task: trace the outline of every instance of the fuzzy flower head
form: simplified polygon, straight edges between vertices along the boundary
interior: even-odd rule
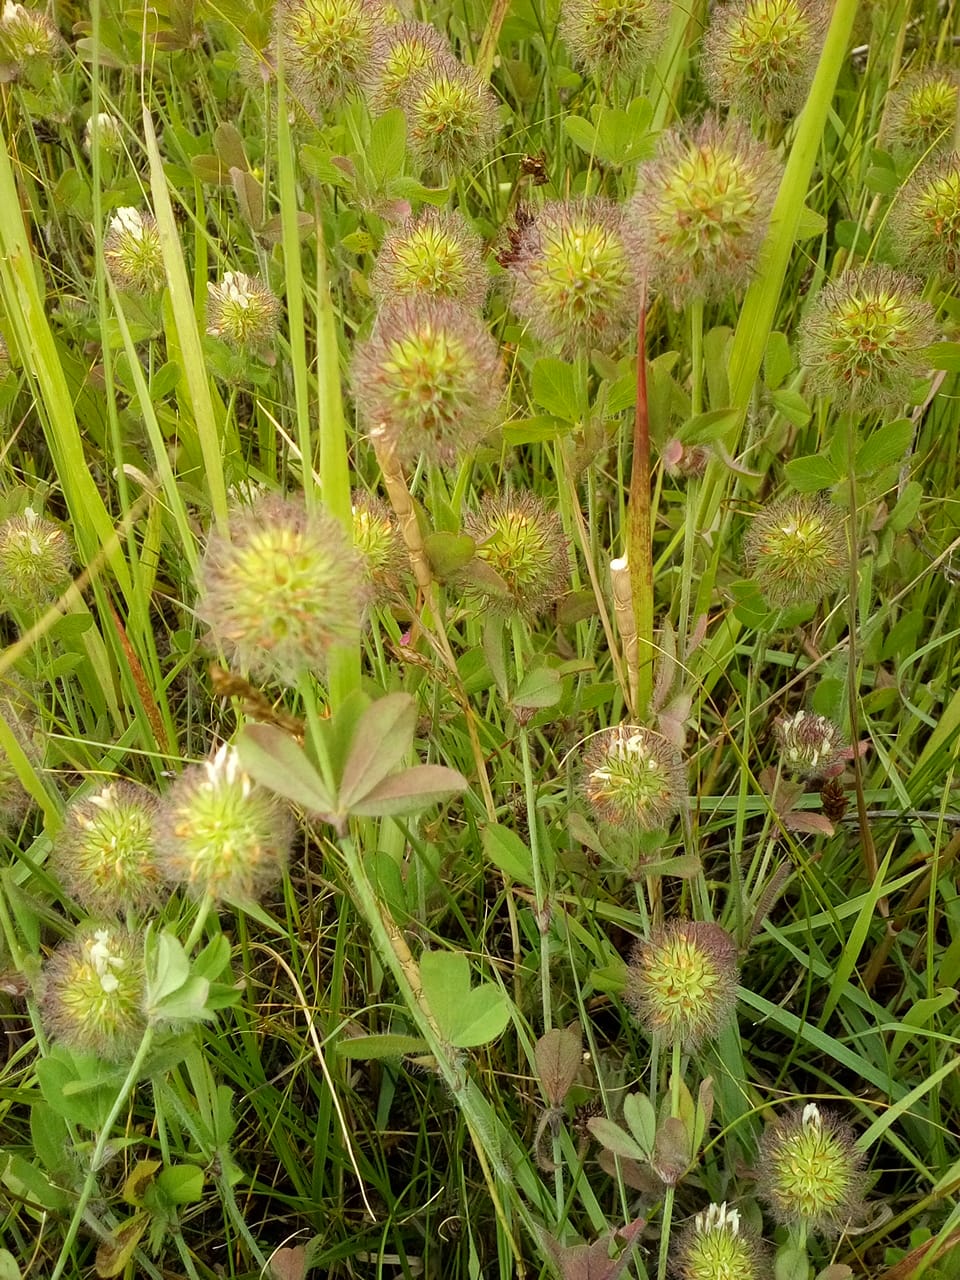
[[[847,538],[843,523],[827,502],[815,497],[798,494],[770,502],[753,518],[744,541],[744,557],[748,574],[755,580],[767,604],[774,608],[815,604],[838,589],[844,581],[849,563]]]
[[[625,238],[621,211],[613,202],[597,197],[589,201],[549,203],[526,228],[510,267],[515,279],[513,306],[541,340],[570,354],[595,347],[610,350],[632,327],[637,315],[639,261],[631,238]]]
[[[752,137],[746,128],[729,122],[722,127],[709,117],[691,135],[677,128],[662,135],[656,157],[640,166],[637,192],[630,202],[628,217],[642,260],[647,261],[651,287],[664,292],[678,308],[694,297],[714,299],[742,290],[750,278],[768,223],[780,176],[780,165],[770,148]]]
[[[430,209],[415,218],[407,220],[388,234],[379,252],[371,279],[372,292],[381,304],[403,296],[425,295],[456,300],[471,308],[479,308],[483,304],[488,285],[479,236],[469,228],[460,212]]]
[[[61,526],[39,516],[28,506],[23,514],[10,517],[0,523],[0,604],[7,600],[21,608],[34,608],[48,603],[59,596],[69,582],[72,551],[70,539]]]
[[[362,562],[364,576],[374,600],[384,600],[395,591],[407,561],[406,552],[396,519],[389,507],[381,500],[373,496],[355,491],[352,500],[353,542]]]
[[[774,736],[781,755],[782,765],[785,771],[809,778],[821,778],[834,773],[845,757],[847,747],[840,729],[826,717],[801,710],[793,715],[778,717],[774,724]]]
[[[892,93],[889,114],[889,139],[892,150],[900,155],[918,159],[930,152],[942,152],[952,148],[957,116],[960,79],[955,71],[945,68],[935,68],[907,76]]]
[[[121,153],[123,146],[122,121],[115,115],[108,112],[101,112],[87,119],[84,127],[83,148],[86,154],[91,155],[94,147],[94,133],[96,129],[97,146],[102,153],[113,155]]]
[[[653,931],[649,939],[638,944],[629,962],[625,996],[645,1030],[670,1045],[678,1043],[690,1051],[717,1035],[734,1015],[738,974],[736,945],[730,934],[717,924],[703,922],[675,921]]]
[[[420,75],[433,69],[441,59],[452,59],[453,55],[447,40],[437,29],[427,23],[415,22],[401,22],[380,31],[375,38],[371,60],[364,74],[367,98],[373,113],[378,114],[402,105],[412,85]]]
[[[390,304],[381,311],[371,338],[357,348],[353,361],[351,381],[361,419],[371,438],[393,449],[400,462],[414,462],[421,457],[447,465],[472,450],[493,426],[502,394],[503,372],[497,347],[481,319],[454,301],[416,296]]]
[[[482,161],[494,146],[499,130],[496,99],[477,72],[449,55],[439,57],[434,64],[412,79],[402,98],[408,124],[408,141],[422,168],[449,176],[470,168]]]
[[[669,6],[661,0],[563,0],[560,24],[561,35],[577,62],[605,83],[618,74],[634,76],[653,60],[666,34]]]
[[[242,771],[235,748],[224,744],[210,761],[187,768],[165,796],[157,829],[157,860],[162,876],[170,883],[184,886],[191,896],[241,904],[256,901],[280,880],[288,861],[295,826],[288,805],[272,793],[254,782]]]
[[[140,945],[136,937],[116,924],[83,930],[73,941],[60,944],[44,967],[41,1015],[48,1034],[76,1050],[94,1053],[112,1061],[121,1061],[133,1055],[147,1026],[143,1008],[145,987]]]
[[[709,1205],[706,1210],[698,1214],[682,1233],[674,1258],[674,1270],[681,1280],[757,1280],[770,1273],[767,1259],[755,1236],[742,1225],[739,1212],[725,1203]]]
[[[768,1126],[761,1141],[757,1178],[760,1194],[778,1221],[788,1225],[799,1225],[828,1234],[835,1234],[862,1211],[862,1157],[855,1147],[852,1134],[848,1127],[830,1112],[823,1112],[813,1103],[776,1120]]]
[[[211,640],[244,670],[292,684],[301,672],[322,668],[331,645],[358,637],[364,603],[361,564],[339,522],[323,511],[309,511],[302,496],[287,498],[271,494],[249,506],[233,510],[229,536],[212,533],[200,566],[198,616],[209,625]]]
[[[737,0],[734,4],[715,6],[703,47],[701,63],[712,101],[746,116],[756,115],[777,120],[801,108],[815,70],[825,30],[827,8],[815,0]]]
[[[9,70],[9,74],[16,78],[23,76],[33,81],[43,80],[48,75],[64,50],[64,44],[56,25],[46,13],[9,0],[5,0],[0,16],[0,60]]]
[[[904,187],[898,199],[891,218],[894,242],[899,259],[913,268],[953,276],[960,274],[960,153],[953,152],[921,167]]]
[[[484,611],[508,615],[514,613],[530,618],[538,616],[556,600],[569,583],[569,561],[567,545],[559,516],[550,510],[531,492],[484,498],[478,511],[467,517],[464,530],[475,540],[477,560],[496,574],[496,587],[491,591],[484,590],[483,581],[471,590],[480,597]]]
[[[646,727],[622,724],[594,735],[584,756],[583,765],[583,794],[590,809],[600,821],[637,832],[662,828],[682,809],[687,797],[686,774],[680,754],[668,739]]]
[[[93,914],[103,917],[143,911],[158,904],[160,880],[155,861],[154,834],[158,803],[151,793],[131,783],[116,781],[72,802],[67,811],[65,822],[54,843],[52,864],[61,882],[71,897]]]
[[[276,336],[280,312],[280,302],[261,278],[228,270],[217,284],[208,283],[207,320],[207,333],[219,338],[236,349],[255,352],[268,348]]]
[[[110,219],[103,247],[105,262],[118,288],[145,295],[155,294],[163,288],[165,276],[159,229],[155,219],[151,213],[142,213],[134,207],[121,207]]]
[[[336,106],[357,87],[361,75],[369,65],[374,43],[374,38],[381,15],[379,6],[369,0],[279,0],[275,14],[275,44],[281,52],[290,80],[309,109],[320,112]]]
[[[910,397],[914,382],[929,368],[925,350],[938,336],[932,304],[923,299],[914,281],[885,266],[870,266],[849,270],[823,288],[800,325],[800,360],[808,371],[808,384],[814,391],[832,398],[839,409],[850,409],[862,414],[898,411]]]

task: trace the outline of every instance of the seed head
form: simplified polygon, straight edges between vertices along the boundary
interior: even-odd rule
[[[164,286],[165,276],[159,229],[152,213],[143,213],[132,207],[121,207],[110,220],[103,247],[105,262],[118,288],[146,295],[158,293]]]
[[[717,1035],[732,1018],[735,1006],[738,973],[736,944],[730,934],[717,924],[703,922],[675,921],[655,930],[649,939],[638,944],[629,962],[625,995],[645,1030],[670,1045],[678,1043],[690,1051]]]
[[[855,1147],[851,1130],[831,1112],[823,1112],[812,1103],[769,1124],[761,1140],[757,1182],[762,1197],[778,1221],[788,1225],[803,1225],[827,1234],[836,1234],[862,1210],[862,1157]]]
[[[381,499],[354,490],[352,501],[353,542],[362,562],[364,576],[374,601],[383,601],[395,592],[407,561],[406,552],[396,519],[390,509]]]
[[[432,70],[440,60],[454,58],[448,41],[437,29],[427,23],[415,22],[403,22],[380,30],[375,37],[370,64],[363,76],[368,101],[372,112],[378,114],[402,105],[414,81],[423,73]]]
[[[122,123],[118,117],[108,112],[101,112],[88,118],[84,126],[83,149],[88,155],[92,154],[94,143],[94,125],[96,121],[97,144],[101,152],[111,155],[121,153],[123,145]]]
[[[157,862],[162,876],[170,883],[184,886],[191,896],[235,903],[254,902],[281,879],[288,860],[294,829],[293,818],[285,802],[252,780],[242,771],[235,748],[224,744],[210,761],[187,768],[165,796],[157,827]]]
[[[279,0],[275,14],[275,44],[282,52],[289,78],[304,103],[316,113],[340,104],[357,86],[361,75],[370,63],[375,34],[381,13],[379,5],[368,0]]]
[[[764,599],[773,609],[816,603],[842,586],[849,564],[848,544],[843,524],[829,504],[821,499],[804,495],[792,495],[767,504],[752,520],[744,541],[744,556],[748,574],[754,578]]]
[[[770,148],[753,138],[745,127],[729,122],[722,127],[709,117],[690,135],[678,129],[662,134],[656,157],[640,166],[637,193],[628,205],[628,220],[642,260],[647,262],[651,286],[666,293],[677,308],[696,296],[713,300],[741,290],[748,281],[766,231],[780,175],[780,165]]]
[[[552,604],[568,585],[570,568],[567,544],[559,517],[531,492],[491,497],[483,499],[478,511],[467,516],[464,529],[475,541],[477,558],[496,572],[503,584],[504,595],[489,593],[481,588],[471,587],[472,592],[478,595],[484,612],[507,615],[515,612],[528,618],[536,617]]]
[[[279,301],[266,284],[258,277],[227,271],[218,284],[208,283],[207,322],[207,333],[221,339],[232,347],[249,352],[257,352],[269,347],[275,338],[281,309]]]
[[[846,747],[841,731],[829,718],[801,710],[793,715],[778,717],[774,724],[774,736],[782,757],[783,768],[786,772],[813,779],[828,776],[845,757]]]
[[[6,64],[14,78],[42,79],[64,52],[64,43],[56,25],[47,14],[24,6],[11,0],[5,0],[0,17],[0,62]]]
[[[957,116],[960,79],[956,71],[944,68],[933,68],[907,76],[891,95],[888,122],[889,143],[894,153],[914,159],[922,158],[931,151],[940,152],[951,149]]]
[[[669,740],[646,727],[621,724],[594,736],[584,756],[583,792],[589,806],[600,821],[637,832],[663,828],[682,807],[687,797],[686,775],[681,755]]]
[[[56,839],[51,857],[55,872],[69,895],[94,915],[106,917],[131,912],[142,912],[158,904],[160,881],[154,855],[154,830],[159,802],[150,792],[129,782],[116,781],[72,802],[67,811],[65,823]]]
[[[408,140],[422,167],[428,170],[435,169],[447,177],[470,168],[483,160],[495,144],[499,129],[496,99],[477,72],[448,55],[438,57],[435,63],[411,80],[403,98],[408,124]]]
[[[771,1273],[768,1257],[756,1237],[741,1224],[739,1212],[725,1203],[711,1205],[695,1217],[682,1232],[674,1258],[674,1271],[681,1280],[760,1280]]]
[[[924,349],[935,341],[938,333],[932,305],[923,299],[915,282],[885,266],[870,266],[848,270],[837,280],[825,285],[800,325],[800,360],[808,368],[808,385],[815,391],[832,398],[837,407],[864,414],[897,411],[910,396],[914,382],[929,367]]]
[[[915,269],[927,272],[940,272],[948,276],[960,274],[960,153],[952,152],[921,167],[901,191],[891,219],[893,242],[900,260]]]
[[[93,925],[81,930],[72,941],[59,945],[44,967],[41,1015],[49,1035],[76,1050],[95,1053],[111,1061],[122,1061],[134,1053],[146,1028],[143,1004],[145,993],[144,975],[139,940],[127,930],[116,925]]]
[[[481,307],[486,296],[488,281],[479,238],[467,225],[462,215],[454,211],[440,211],[431,208],[414,219],[407,220],[388,234],[379,252],[371,279],[371,289],[381,304],[399,297],[425,295],[456,300],[471,309]]]
[[[633,237],[625,237],[622,210],[607,199],[597,198],[586,201],[549,203],[525,229],[510,267],[515,280],[514,310],[529,323],[542,342],[559,347],[568,354],[596,347],[609,350],[632,328],[637,315],[639,259]]]
[[[562,0],[560,33],[578,63],[605,83],[617,75],[634,76],[654,59],[666,34],[669,7],[660,0]]]
[[[503,373],[497,347],[482,321],[459,303],[427,297],[414,297],[393,302],[380,311],[372,337],[355,350],[351,381],[361,419],[370,436],[393,447],[400,462],[412,462],[422,457],[448,465],[474,448],[492,427],[502,395]]]
[[[7,600],[21,608],[35,608],[48,603],[59,596],[69,582],[72,551],[70,539],[61,526],[41,517],[28,506],[22,515],[12,516],[0,523],[0,601]]]
[[[198,616],[208,624],[212,641],[246,671],[293,684],[301,672],[322,668],[331,645],[358,639],[363,607],[362,566],[339,522],[321,510],[308,511],[303,498],[269,495],[249,506],[233,509],[229,536],[212,533],[200,566]]]
[[[734,109],[738,114],[778,119],[796,112],[804,102],[817,62],[825,30],[827,8],[813,0],[739,0],[732,4],[715,7],[704,42],[701,64],[710,95],[716,104]]]

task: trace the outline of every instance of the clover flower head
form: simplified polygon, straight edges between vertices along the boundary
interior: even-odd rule
[[[447,299],[416,296],[390,303],[380,311],[372,336],[356,349],[350,379],[361,420],[372,439],[393,450],[400,462],[413,462],[422,457],[448,466],[474,448],[493,426],[502,395],[503,371],[497,347],[481,319],[461,304]]]
[[[769,503],[753,518],[744,541],[744,556],[748,573],[754,578],[764,599],[774,609],[816,603],[839,588],[845,579],[849,564],[849,551],[843,523],[828,503],[818,497],[796,494]]]
[[[231,512],[228,534],[212,533],[200,564],[198,614],[209,626],[211,640],[245,670],[292,684],[303,671],[323,669],[331,645],[358,639],[365,599],[361,563],[340,523],[322,509],[309,510],[302,496],[286,498],[271,493],[250,506],[239,506]]]
[[[955,70],[947,68],[931,68],[908,74],[892,93],[888,116],[889,142],[894,153],[913,158],[923,158],[930,153],[951,150],[957,115],[960,78]]]
[[[660,0],[563,0],[560,21],[560,34],[577,62],[605,83],[617,75],[633,76],[644,69],[655,57],[664,39],[668,24],[669,6]]]
[[[146,295],[155,294],[164,287],[165,273],[159,229],[153,214],[143,213],[132,206],[120,207],[110,219],[103,247],[104,260],[113,278],[119,288]]]
[[[802,710],[792,715],[778,717],[774,724],[774,734],[785,771],[809,778],[821,778],[832,774],[845,757],[847,747],[840,728],[826,717]]]
[[[683,129],[668,130],[661,138],[656,157],[640,165],[637,190],[628,207],[628,220],[641,260],[647,263],[652,289],[663,291],[677,308],[693,298],[717,299],[741,291],[751,277],[759,248],[765,236],[782,168],[769,146],[753,138],[744,126],[729,121],[722,126],[709,117],[691,133]]]
[[[680,753],[665,737],[643,726],[621,724],[595,735],[584,757],[582,789],[588,806],[599,820],[636,831],[652,830],[665,827],[673,816],[679,812],[687,798],[686,774]]]
[[[674,1270],[681,1280],[758,1280],[769,1272],[769,1259],[755,1236],[743,1226],[739,1212],[725,1203],[708,1205],[682,1232],[674,1256]]]
[[[430,208],[417,217],[408,219],[388,233],[378,254],[371,280],[372,292],[382,304],[402,296],[426,295],[456,300],[471,308],[482,307],[488,285],[479,236],[469,228],[461,213]]]
[[[402,104],[407,118],[409,143],[422,168],[449,176],[481,162],[493,148],[500,129],[496,101],[490,89],[474,69],[466,66],[450,55],[441,55],[427,68],[412,78],[402,96]]]
[[[831,397],[838,408],[865,414],[899,410],[910,396],[915,382],[928,368],[926,349],[939,336],[932,304],[924,299],[915,281],[884,265],[853,268],[824,287],[802,321],[800,332],[800,361],[808,369],[808,383],[813,391]]]
[[[625,995],[640,1023],[648,1033],[671,1045],[677,1042],[690,1051],[717,1035],[733,1017],[738,976],[736,944],[730,934],[719,925],[706,922],[674,921],[661,928],[654,929],[649,938],[638,944],[629,962]]]
[[[609,350],[632,329],[637,317],[641,263],[634,236],[626,236],[622,212],[612,201],[598,198],[584,201],[555,202],[545,206],[522,232],[518,248],[509,265],[514,279],[513,307],[544,343],[558,347],[569,354],[595,347]]]
[[[372,0],[280,0],[275,10],[274,29],[274,44],[280,51],[295,89],[303,103],[317,115],[339,104],[359,86],[361,76],[369,65],[381,12],[380,6]]]
[[[716,104],[736,109],[740,114],[777,119],[795,113],[804,102],[818,59],[826,27],[827,8],[815,0],[741,0],[714,8],[704,41],[701,64],[711,97]]]
[[[145,984],[139,939],[119,925],[92,925],[82,929],[72,941],[61,943],[44,966],[42,977],[41,1017],[50,1036],[77,1050],[95,1053],[111,1061],[122,1061],[133,1055],[147,1026],[144,1011]]]
[[[55,840],[51,864],[70,896],[92,913],[105,916],[144,911],[158,904],[160,881],[155,859],[154,834],[158,805],[157,798],[145,789],[128,782],[112,781],[69,804],[64,825]]]
[[[40,516],[28,506],[22,515],[11,516],[0,523],[0,603],[4,597],[21,608],[35,608],[57,598],[70,581],[70,568],[73,552],[71,541],[61,526]]]
[[[293,837],[293,819],[286,803],[255,782],[243,771],[236,750],[225,743],[209,761],[189,767],[172,786],[163,801],[157,825],[157,863],[163,877],[172,884],[184,886],[191,896],[235,903],[255,902],[280,880],[286,866]]]
[[[862,1155],[857,1151],[850,1128],[831,1112],[822,1110],[814,1103],[809,1103],[776,1119],[767,1128],[761,1141],[757,1180],[761,1196],[779,1222],[789,1225],[802,1225],[828,1235],[836,1234],[862,1213]]]
[[[503,615],[518,614],[529,619],[542,614],[558,597],[569,583],[569,554],[560,519],[535,495],[527,491],[515,494],[489,496],[482,501],[478,510],[467,517],[464,530],[475,540],[477,560],[496,575],[492,586],[482,578],[469,584],[468,593],[478,597],[484,611]]]
[[[227,271],[218,283],[208,282],[207,333],[221,339],[236,349],[254,352],[268,348],[276,336],[280,312],[280,301],[260,278],[237,272]]]
[[[412,84],[420,75],[433,69],[440,60],[454,58],[448,40],[434,27],[427,23],[409,21],[391,25],[379,31],[375,37],[369,65],[363,74],[366,95],[372,111],[379,114],[396,107],[402,106]]]

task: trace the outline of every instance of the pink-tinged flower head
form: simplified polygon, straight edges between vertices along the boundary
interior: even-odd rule
[[[207,333],[220,339],[236,349],[255,352],[269,348],[276,336],[281,309],[279,301],[262,279],[242,273],[227,271],[218,283],[208,283],[207,320]]]
[[[800,324],[800,360],[807,370],[810,389],[832,398],[837,407],[865,414],[900,410],[911,395],[916,380],[928,370],[926,349],[938,336],[933,307],[922,296],[914,281],[885,266],[869,266],[846,271],[840,278],[825,285]]]
[[[807,778],[823,778],[837,768],[846,756],[848,748],[841,730],[827,717],[801,710],[792,715],[779,716],[774,724],[774,736],[780,753],[782,769],[787,773],[794,773]]]
[[[404,296],[425,295],[455,300],[472,309],[482,306],[487,292],[488,282],[479,236],[470,228],[460,212],[429,208],[415,218],[409,218],[388,233],[378,254],[371,280],[372,292],[382,304]]]
[[[537,616],[552,604],[569,584],[570,573],[568,547],[558,515],[548,509],[537,496],[529,492],[485,497],[477,512],[468,515],[464,530],[475,540],[477,560],[496,575],[491,586],[482,577],[471,584],[468,592],[479,597],[484,611],[508,615],[514,613],[530,618]]]
[[[369,64],[362,74],[367,98],[373,112],[377,114],[402,105],[412,85],[421,74],[431,71],[443,59],[452,59],[453,55],[447,38],[430,24],[418,22],[402,22],[382,28],[376,34]]]
[[[657,156],[639,167],[637,191],[628,208],[628,220],[643,260],[647,263],[651,288],[664,292],[678,308],[692,298],[719,299],[742,290],[752,275],[760,246],[765,236],[781,172],[780,163],[768,146],[752,137],[745,127],[729,122],[722,126],[710,117],[691,133],[679,128],[662,134]]]
[[[496,98],[477,72],[450,55],[442,56],[410,81],[402,102],[407,118],[409,143],[422,168],[450,176],[482,162],[495,145],[499,128]]]
[[[379,315],[372,336],[357,348],[353,363],[351,381],[361,420],[372,439],[392,448],[401,462],[414,462],[421,457],[448,465],[474,448],[493,426],[502,395],[503,372],[497,347],[481,319],[457,302],[429,297],[412,297],[387,305]]]
[[[63,827],[56,837],[50,862],[69,895],[95,916],[109,916],[143,911],[158,904],[160,897],[160,879],[156,864],[154,841],[158,801],[152,793],[130,782],[112,781],[73,801],[68,807]]]
[[[736,944],[730,934],[719,925],[705,922],[674,921],[653,931],[649,939],[638,944],[629,963],[625,996],[645,1030],[668,1044],[678,1043],[692,1050],[717,1035],[734,1016],[738,973]]]
[[[953,151],[920,167],[899,194],[891,216],[892,242],[899,260],[911,269],[942,273],[946,276],[960,275],[960,153]]]
[[[618,74],[634,76],[652,61],[664,40],[668,28],[669,5],[660,0],[562,0],[560,30],[563,39],[578,63],[605,83]]]
[[[12,516],[0,522],[0,603],[5,598],[21,608],[30,609],[45,605],[59,596],[69,583],[73,549],[69,536],[61,526],[38,515],[33,509],[28,507],[21,515]]]
[[[888,115],[889,146],[895,152],[917,160],[932,152],[942,152],[952,149],[957,115],[960,78],[955,70],[947,68],[933,68],[907,75],[892,93]]]
[[[317,113],[338,105],[358,86],[361,76],[370,63],[376,32],[382,16],[381,7],[372,0],[279,0],[275,13],[274,42],[281,55],[293,86],[307,108]]]
[[[731,4],[715,6],[703,46],[701,65],[711,98],[719,105],[733,108],[741,115],[750,116],[756,114],[774,120],[794,113],[802,106],[815,70],[826,28],[827,8],[817,0],[739,0]]]
[[[211,641],[246,671],[291,683],[303,672],[323,669],[331,645],[358,639],[365,597],[361,562],[339,522],[322,510],[308,510],[303,497],[266,496],[231,512],[229,535],[211,534],[200,566],[198,616],[209,625]]]
[[[635,325],[638,307],[640,263],[634,238],[625,235],[622,211],[613,202],[598,198],[585,201],[554,202],[545,206],[525,229],[509,268],[515,280],[513,307],[543,342],[569,353],[594,348],[610,351]]]

